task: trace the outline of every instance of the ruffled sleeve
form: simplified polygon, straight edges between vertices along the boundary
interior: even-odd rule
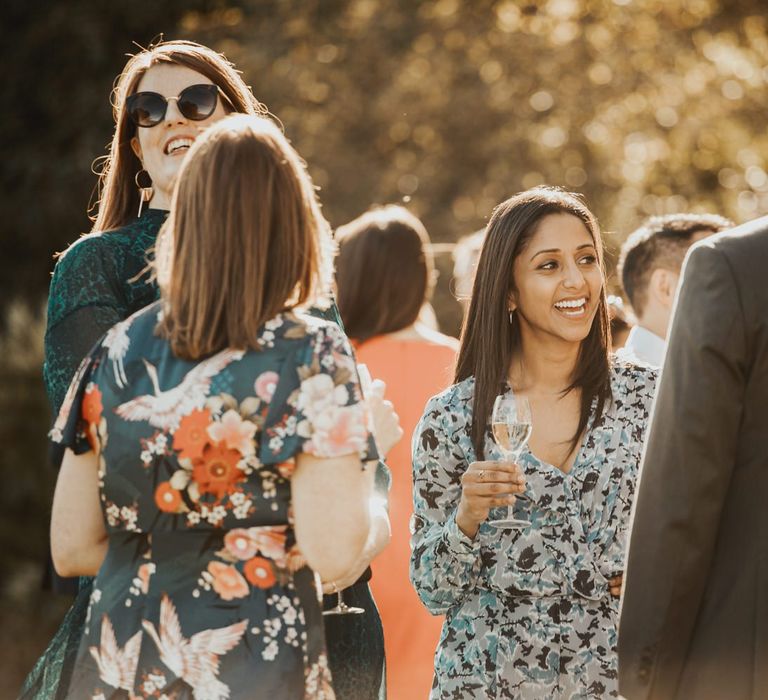
[[[278,387],[267,418],[259,459],[264,465],[286,461],[301,452],[322,458],[332,458],[352,454],[358,454],[364,462],[379,459],[369,422],[369,418],[362,396],[354,358],[348,340],[337,326],[331,323],[319,323],[308,331],[308,341],[294,363],[289,363],[284,367],[281,376],[275,378]]]

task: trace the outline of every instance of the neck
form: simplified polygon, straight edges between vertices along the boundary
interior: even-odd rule
[[[154,209],[166,210],[166,211],[170,210],[171,202],[171,198],[170,193],[168,193],[163,190],[156,190],[153,192],[153,196],[149,202],[149,208]]]
[[[549,393],[561,394],[571,383],[577,363],[581,343],[568,342],[553,338],[543,339],[533,337],[530,333],[523,331],[521,335],[521,349],[512,359],[509,374],[510,384],[518,390],[525,391],[534,389]]]
[[[400,340],[415,340],[423,338],[423,325],[416,321],[415,323],[392,333],[387,334],[389,338]]]
[[[638,325],[662,339],[666,339],[668,322],[669,319],[667,314],[657,313],[647,313],[638,319]]]

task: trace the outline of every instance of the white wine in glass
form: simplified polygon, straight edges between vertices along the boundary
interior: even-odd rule
[[[532,430],[531,410],[527,398],[509,392],[497,396],[494,403],[491,420],[493,437],[505,457],[511,461],[517,462],[530,437]],[[513,517],[508,506],[506,518],[489,521],[489,525],[503,529],[526,527],[530,525],[529,521]]]

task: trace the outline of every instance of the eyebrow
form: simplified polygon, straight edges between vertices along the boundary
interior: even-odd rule
[[[531,260],[538,256],[542,254],[549,253],[562,253],[561,249],[554,248],[552,249],[544,249],[536,252],[530,259]],[[579,251],[586,248],[595,248],[594,243],[586,243],[578,246],[575,250]]]

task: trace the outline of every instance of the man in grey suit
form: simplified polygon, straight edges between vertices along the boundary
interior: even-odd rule
[[[768,696],[768,221],[766,217],[696,243],[687,257],[640,475],[631,530],[619,630],[619,685],[621,694],[629,700],[765,700]]]

